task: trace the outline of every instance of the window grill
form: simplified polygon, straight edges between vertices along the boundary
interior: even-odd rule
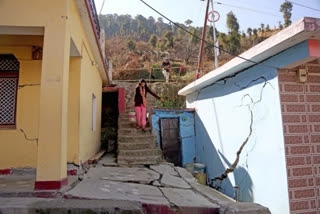
[[[0,125],[14,125],[15,123],[15,116],[16,100],[17,86],[18,82],[18,78],[4,78],[0,77]]]
[[[7,55],[1,54],[0,57],[0,127],[10,127],[15,125],[16,119],[16,103],[18,83],[19,63],[17,59],[13,55],[5,54]]]

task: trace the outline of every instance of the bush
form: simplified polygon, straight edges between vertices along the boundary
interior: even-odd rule
[[[136,43],[132,40],[130,38],[128,41],[127,39],[126,45],[127,47],[130,51],[134,51],[136,47]]]
[[[164,102],[158,101],[156,101],[156,105],[157,107],[166,108],[185,108],[185,97],[181,96],[178,96],[178,91],[185,86],[185,84],[179,83],[171,83],[167,84],[159,83],[155,83],[153,84],[152,85],[152,89],[155,93],[160,95],[164,100]]]
[[[152,66],[152,78],[157,79],[164,79],[164,76],[163,75],[161,66],[159,64],[155,64],[153,65]]]

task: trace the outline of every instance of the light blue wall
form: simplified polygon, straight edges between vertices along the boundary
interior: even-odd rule
[[[194,111],[174,110],[167,110],[155,109],[153,110],[154,114],[152,114],[152,125],[153,131],[157,136],[157,141],[160,148],[160,119],[165,118],[179,118],[180,134],[181,142],[182,162],[183,166],[187,163],[193,162],[193,158],[195,157],[195,134],[194,129],[195,131],[194,122]]]
[[[207,165],[207,173],[210,180],[220,175],[236,161],[236,153],[249,134],[251,121],[250,110],[253,114],[253,131],[241,153],[239,162],[235,170],[223,182],[213,182],[213,186],[219,187],[221,191],[234,198],[234,186],[240,186],[240,200],[259,203],[269,208],[273,214],[289,214],[289,204],[283,131],[277,72],[276,68],[285,66],[308,57],[308,46],[306,41],[278,54],[259,64],[239,73],[235,76],[219,82],[187,96],[187,107],[196,109],[195,121],[196,125],[196,161]]]

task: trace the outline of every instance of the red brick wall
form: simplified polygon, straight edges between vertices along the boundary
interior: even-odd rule
[[[291,214],[303,214],[320,213],[320,201],[319,197],[320,181],[320,75],[320,67],[310,67],[307,83],[297,83],[295,72],[279,71],[279,81],[281,105],[284,129],[288,182]]]

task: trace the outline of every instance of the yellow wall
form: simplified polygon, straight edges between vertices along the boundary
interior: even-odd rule
[[[99,151],[100,147],[101,123],[101,115],[102,85],[102,81],[97,70],[91,64],[88,58],[86,53],[84,53],[83,56],[81,73],[80,84],[80,158],[82,162],[86,161]],[[96,130],[93,132],[91,122],[92,120],[92,94],[96,95]]]
[[[58,180],[66,176],[66,161],[78,164],[80,159],[83,163],[93,156],[100,148],[101,99],[102,87],[102,80],[98,68],[91,63],[96,61],[89,43],[76,5],[74,0],[59,0],[51,1],[35,0],[29,1],[1,0],[0,15],[0,26],[22,26],[43,27],[45,36],[20,36],[16,35],[0,36],[0,53],[14,53],[18,58],[31,59],[31,45],[43,46],[44,55],[42,61],[33,61],[29,60],[21,61],[21,68],[19,84],[32,83],[41,83],[41,87],[37,86],[21,88],[18,93],[17,124],[17,130],[0,130],[0,168],[21,167],[37,167],[37,181]],[[96,96],[97,103],[96,116],[96,131],[91,130],[92,94]],[[69,51],[71,38],[82,57],[69,57]],[[24,129],[30,139],[39,137],[39,145],[37,150],[36,143],[24,140],[23,134],[18,131],[20,128]]]
[[[81,61],[81,57],[71,57],[70,60],[69,86],[68,121],[68,142],[67,155],[68,153],[67,159],[69,163],[79,164],[79,134],[80,112],[80,81]]]
[[[80,159],[82,163],[86,161],[92,157],[98,152],[100,148],[101,113],[102,89],[102,80],[99,72],[96,66],[92,65],[92,61],[94,61],[93,54],[86,36],[85,36],[85,31],[81,21],[80,16],[74,1],[70,1],[69,10],[70,31],[72,39],[74,42],[82,57],[81,64],[80,89],[80,118],[79,147]],[[91,130],[91,125],[92,117],[91,119],[92,105],[92,93],[96,96],[97,104],[96,115],[96,119],[97,123],[95,132]]]
[[[39,108],[39,103],[40,85],[35,85],[33,86],[25,86],[18,89],[17,102],[16,129],[0,129],[0,169],[6,168],[29,167],[35,167],[37,158],[37,145],[36,141],[29,141],[25,139],[23,134],[18,130],[22,129],[30,139],[37,138],[38,136]],[[41,68],[41,60],[31,60],[31,46],[7,46],[0,45],[0,53],[9,53],[14,54],[20,63],[19,85],[32,84],[40,84]]]

